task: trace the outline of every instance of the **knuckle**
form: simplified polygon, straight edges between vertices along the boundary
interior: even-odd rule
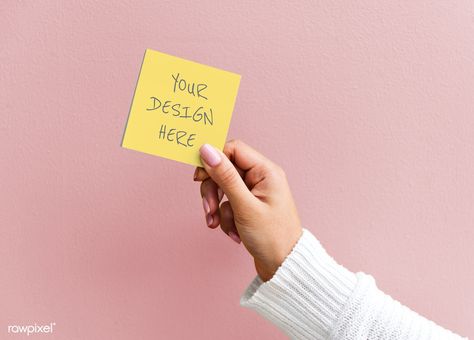
[[[276,164],[273,164],[273,170],[275,173],[277,177],[282,178],[286,178],[286,173],[284,169],[280,166]]]
[[[234,149],[237,149],[242,146],[243,142],[242,140],[238,139],[232,139],[226,143],[228,144],[228,145]]]
[[[236,147],[238,147],[242,145],[243,144],[242,140],[238,139],[234,139],[233,142]]]
[[[227,141],[224,146],[223,150],[224,154],[228,157],[235,151],[232,150],[235,150],[235,144],[236,140],[234,139],[230,139],[232,140]]]

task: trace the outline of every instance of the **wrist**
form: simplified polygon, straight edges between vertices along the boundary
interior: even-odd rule
[[[259,258],[254,258],[254,262],[257,273],[260,278],[263,282],[269,281],[280,267],[291,252],[301,237],[303,233],[303,229],[298,227],[293,234],[288,237],[285,237],[285,242],[281,242],[278,246],[275,247],[275,251],[273,255],[268,257],[265,261]]]

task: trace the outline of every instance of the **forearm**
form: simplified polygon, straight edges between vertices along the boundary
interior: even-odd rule
[[[306,229],[295,247],[271,280],[264,283],[257,277],[248,288],[242,297],[241,304],[256,311],[282,329],[286,334],[295,339],[445,339],[463,339],[457,335],[440,327],[412,311],[378,290],[372,277],[361,273],[354,274],[335,262],[326,252],[319,241]]]

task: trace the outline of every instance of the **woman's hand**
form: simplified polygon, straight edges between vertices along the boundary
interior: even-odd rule
[[[194,181],[201,181],[201,193],[207,226],[214,229],[220,225],[222,230],[236,242],[242,241],[249,253],[253,256],[257,273],[263,281],[269,281],[290,252],[302,234],[302,230],[296,208],[284,172],[281,168],[241,141],[234,140],[226,143],[223,153],[208,144],[204,144],[200,149],[200,154],[205,168],[197,168],[194,177]],[[220,204],[224,194],[229,200]]]

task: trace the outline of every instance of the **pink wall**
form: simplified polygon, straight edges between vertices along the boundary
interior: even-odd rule
[[[242,80],[229,137],[245,140],[286,168],[304,225],[314,232],[335,258],[353,270],[374,274],[380,287],[415,310],[463,335],[474,337],[474,29],[474,6],[472,1],[396,1],[328,2],[300,1],[295,5],[242,1],[208,1],[187,3],[176,1],[116,1],[114,6],[101,1],[4,1],[0,6],[0,179],[0,338],[8,337],[6,324],[57,322],[52,339],[284,339],[273,326],[238,305],[239,297],[254,274],[251,259],[224,234],[206,229],[197,184],[192,182],[193,167],[119,148],[144,49],[150,48],[240,73]]]

